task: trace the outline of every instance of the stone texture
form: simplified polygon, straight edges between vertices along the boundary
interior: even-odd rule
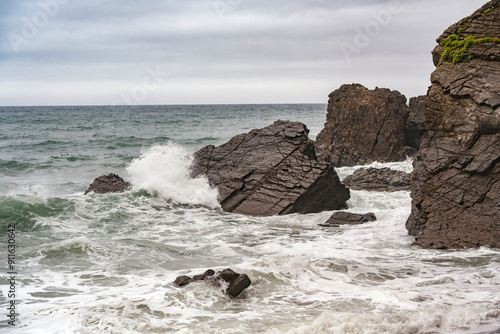
[[[119,176],[115,174],[109,173],[111,174],[101,176],[97,178],[91,183],[89,187],[84,193],[85,195],[92,191],[99,194],[110,193],[119,193],[127,191],[131,189],[131,183],[125,181]]]
[[[420,149],[420,144],[423,134],[425,127],[425,107],[427,98],[426,95],[410,98],[409,107],[409,116],[406,122],[405,133],[406,145],[416,150]]]
[[[245,274],[241,274],[234,271],[228,268],[223,270],[216,273],[214,270],[210,269],[206,271],[202,274],[193,276],[193,278],[185,275],[179,276],[175,279],[174,284],[179,287],[185,286],[193,282],[201,281],[205,281],[209,282],[218,287],[222,286],[221,282],[225,282],[224,286],[226,287],[225,293],[232,298],[236,298],[247,288],[251,285],[251,281],[249,277]]]
[[[305,125],[297,122],[278,121],[270,126],[233,137],[230,141],[218,147],[207,146],[195,153],[192,168],[192,176],[206,175],[211,185],[218,188],[223,211],[259,216],[295,213],[312,213],[343,208],[350,197],[349,190],[340,182],[332,165],[316,159],[313,141],[308,138],[309,131]]]
[[[396,170],[392,170],[388,168],[361,168],[356,170],[353,174],[346,177],[343,182],[349,189],[356,190],[383,191],[391,191],[410,190],[411,182],[411,174]]]
[[[317,137],[315,145],[316,152],[319,158],[331,163],[336,167],[368,164],[375,161],[387,162],[404,160],[407,156],[412,154],[412,150],[406,146],[405,131],[405,125],[409,115],[409,109],[406,103],[406,97],[399,92],[381,88],[370,90],[359,84],[352,84],[342,86],[330,94],[327,111],[327,119],[324,127]]]
[[[487,43],[470,48],[468,52],[473,54],[477,58],[457,63],[445,62],[432,73],[431,78],[432,86],[429,88],[425,113],[425,131],[419,152],[414,162],[414,178],[412,186],[412,211],[406,225],[410,234],[416,236],[416,244],[428,248],[450,249],[485,246],[500,248],[500,71],[499,44]],[[472,35],[479,37],[500,36],[500,0],[490,2],[473,14],[448,28],[438,39],[438,43],[452,34],[459,34],[461,38]],[[438,54],[439,48],[435,48],[434,55]],[[434,56],[435,63],[441,61]]]
[[[363,224],[367,222],[376,221],[376,217],[374,213],[360,214],[346,212],[340,211],[342,212],[336,212],[323,224],[319,224],[319,226],[326,227],[338,227],[341,225],[356,225]]]

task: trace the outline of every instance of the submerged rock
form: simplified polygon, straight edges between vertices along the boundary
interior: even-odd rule
[[[377,220],[376,219],[375,213],[359,214],[352,213],[346,212],[336,212],[324,223],[318,225],[324,227],[338,227],[341,225],[357,225]]]
[[[356,170],[353,174],[346,177],[343,182],[349,189],[356,190],[383,191],[391,191],[410,190],[412,174],[403,172],[404,171],[393,170],[389,168],[361,168]]]
[[[192,282],[201,281],[206,281],[211,283],[217,286],[221,286],[221,282],[225,282],[224,286],[227,286],[225,292],[228,295],[232,298],[236,298],[247,288],[251,285],[251,281],[249,277],[245,274],[240,274],[235,272],[231,269],[225,269],[219,272],[215,273],[215,271],[209,268],[205,273],[191,277],[184,275],[178,276],[174,282],[175,285],[180,287],[188,285]]]
[[[399,92],[378,88],[370,90],[359,84],[343,85],[329,95],[327,118],[324,128],[316,138],[315,149],[319,158],[331,163],[336,167],[368,164],[375,161],[388,162],[403,160],[415,151],[406,146],[405,131],[405,125],[409,114],[409,110],[406,104],[406,97]]]
[[[229,212],[259,216],[266,216],[296,213],[313,213],[344,208],[350,196],[349,191],[340,181],[332,165],[324,162],[318,161],[315,154],[313,141],[308,138],[309,131],[305,125],[298,122],[278,121],[268,127],[235,136],[228,142],[218,147],[207,146],[195,153],[191,172],[193,176],[205,175],[212,186],[218,188],[222,209]]]
[[[91,183],[89,187],[84,193],[85,195],[92,191],[99,194],[110,193],[119,193],[127,191],[131,189],[132,185],[131,183],[125,181],[119,176],[115,174],[109,173],[111,174],[101,176],[97,178]]]
[[[425,113],[425,130],[420,149],[414,163],[414,181],[412,187],[412,212],[406,224],[409,234],[416,236],[416,244],[423,247],[446,249],[487,246],[499,248],[500,242],[500,40],[492,38],[500,36],[500,0],[489,2],[476,12],[448,28],[437,40],[440,45],[433,51],[435,64],[440,65],[431,75],[432,86],[429,88]]]

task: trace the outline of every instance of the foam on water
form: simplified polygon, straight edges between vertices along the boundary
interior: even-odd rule
[[[213,208],[220,207],[217,201],[218,193],[216,189],[210,187],[207,179],[202,177],[194,178],[190,177],[189,171],[192,161],[192,157],[186,150],[179,146],[172,143],[168,143],[164,145],[156,145],[142,150],[140,158],[133,160],[126,169],[130,177],[130,179],[135,189],[143,189],[154,195],[173,200],[175,202],[187,204],[197,204],[206,205]]]

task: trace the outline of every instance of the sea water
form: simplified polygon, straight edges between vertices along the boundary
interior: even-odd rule
[[[279,119],[304,122],[311,131],[310,136],[313,140],[322,128],[326,117],[326,104],[309,105],[117,106],[53,107],[0,107],[0,266],[2,273],[0,304],[0,333],[11,333],[368,333],[490,333],[500,329],[500,250],[485,248],[455,251],[425,250],[411,246],[414,239],[406,233],[405,222],[410,212],[411,195],[407,191],[389,192],[351,191],[348,211],[358,213],[374,212],[378,220],[359,226],[320,227],[333,212],[266,217],[252,217],[222,212],[217,202],[217,193],[204,178],[193,179],[188,176],[192,153],[206,145],[220,145],[235,135],[266,126]],[[216,270],[228,268],[249,275],[253,284],[236,299],[231,299],[219,288],[199,281],[180,289],[172,284],[177,276],[199,274],[210,268]],[[133,191],[121,194],[82,194],[95,177],[114,172],[133,183]],[[411,172],[411,159],[403,162],[372,165]],[[351,174],[358,166],[336,169],[341,178]],[[8,254],[10,243],[15,243],[15,261],[9,265]],[[8,316],[12,301],[15,306],[14,327]],[[15,225],[15,237],[9,236],[9,226]]]

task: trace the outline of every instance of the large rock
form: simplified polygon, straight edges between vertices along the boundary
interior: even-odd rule
[[[308,138],[309,131],[305,125],[297,122],[278,121],[270,126],[233,137],[230,141],[218,147],[206,146],[194,154],[195,159],[192,168],[192,176],[206,175],[211,185],[217,187],[220,195],[220,204],[225,211],[258,216],[268,216],[277,214],[302,213],[312,213],[343,208],[350,197],[349,191],[340,181],[332,165],[316,159],[313,141]]]
[[[115,174],[109,173],[111,174],[101,176],[97,178],[91,183],[89,187],[84,193],[85,195],[92,191],[99,194],[110,193],[119,193],[124,192],[130,190],[132,186],[131,183],[125,181],[119,176]]]
[[[406,123],[405,133],[406,141],[406,145],[416,150],[420,149],[420,144],[423,133],[425,129],[425,106],[427,98],[424,94],[424,96],[412,97],[409,102],[409,116]]]
[[[353,174],[346,177],[343,182],[349,189],[356,190],[383,191],[391,191],[410,190],[411,182],[411,174],[396,170],[393,170],[389,168],[361,168],[356,170]]]
[[[500,56],[500,45],[487,37],[500,36],[500,0],[489,2],[473,14],[448,28],[436,41],[441,44],[433,51],[435,64],[440,65],[431,75],[432,86],[428,90],[425,118],[426,129],[419,152],[414,162],[414,182],[412,186],[412,211],[406,225],[410,234],[416,236],[416,244],[424,247],[435,248],[456,248],[485,246],[500,247]],[[459,40],[455,45],[455,56],[450,59],[446,44],[451,40]],[[464,40],[468,36],[468,41],[479,40],[483,43],[464,48]],[[458,57],[463,51],[463,58]]]
[[[399,92],[378,88],[370,90],[359,84],[344,85],[329,95],[327,114],[327,119],[324,127],[317,137],[315,147],[318,157],[337,166],[349,166],[369,164],[375,161],[387,162],[404,160],[412,152],[410,148],[406,146],[405,133],[405,124],[408,118],[409,110],[406,104],[406,97]]]

